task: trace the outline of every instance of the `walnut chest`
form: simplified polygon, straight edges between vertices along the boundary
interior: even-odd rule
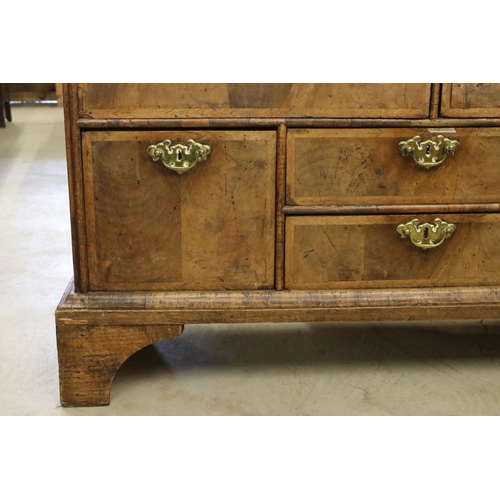
[[[112,378],[123,361],[147,344],[181,335],[185,323],[482,319],[500,316],[500,84],[69,84],[64,87],[65,117],[74,263],[74,276],[56,311],[61,403],[65,406],[108,405]]]

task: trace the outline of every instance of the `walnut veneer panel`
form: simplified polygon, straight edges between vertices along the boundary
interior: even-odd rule
[[[500,117],[500,83],[458,83],[456,84],[444,84],[441,107],[441,115],[448,117],[495,118]]]
[[[500,214],[467,214],[421,215],[415,216],[359,216],[287,217],[286,225],[285,289],[309,289],[354,288],[463,286],[468,285],[498,285],[500,281]],[[456,225],[456,232],[439,247],[426,250],[414,246],[409,239],[402,239],[396,230],[397,225],[417,218],[422,222],[432,222],[437,217]]]
[[[83,134],[83,153],[85,184],[85,202],[91,290],[210,290],[271,288],[274,283],[275,184],[276,156],[276,132],[255,132],[178,131],[151,132],[87,132]],[[168,138],[174,143],[185,143],[189,138],[212,147],[209,158],[182,175],[166,169],[160,162],[153,162],[146,150],[149,145],[158,143]]]
[[[69,285],[56,312],[61,401],[64,406],[108,405],[111,382],[120,364],[135,351],[153,342],[180,335],[184,324],[238,322],[357,321],[469,319],[500,318],[500,127],[500,84],[64,84],[64,100],[75,281]],[[167,140],[184,144],[190,139],[211,146],[211,155],[181,176],[148,157],[147,146]],[[440,134],[461,142],[457,152],[438,167],[426,170],[399,152],[398,143],[418,135],[424,140]],[[396,227],[415,218],[432,223],[436,217],[456,225],[456,231],[438,247],[424,251],[399,235]]]
[[[289,131],[287,143],[287,205],[312,205],[393,205],[494,203],[500,201],[500,128],[430,129],[406,129],[298,129]],[[423,141],[439,134],[461,143],[454,156],[449,156],[440,166],[427,169],[416,164],[412,157],[403,157],[398,148],[399,142],[420,135]]]
[[[424,118],[429,115],[430,101],[430,84],[291,84],[285,83],[263,84],[80,84],[82,100],[81,117],[92,118],[164,118],[229,117],[339,117],[368,118]]]

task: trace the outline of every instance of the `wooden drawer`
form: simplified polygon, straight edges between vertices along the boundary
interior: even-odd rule
[[[500,117],[500,83],[459,83],[457,84],[443,84],[441,107],[441,115],[446,117],[479,118],[495,118]]]
[[[240,84],[80,84],[80,92],[82,100],[81,117],[90,118],[193,118],[216,117],[341,117],[376,118],[423,118],[429,116],[430,102],[430,84]]]
[[[297,129],[289,131],[287,142],[287,204],[304,206],[387,205],[451,204],[494,203],[500,200],[500,128],[436,129],[409,128],[405,129]],[[424,141],[438,136],[460,141],[460,145],[453,156],[448,156],[441,165],[427,169],[417,164],[411,156],[403,156],[398,147],[399,142],[418,136]]]
[[[268,131],[181,131],[143,132],[83,132],[84,179],[90,290],[222,290],[272,288],[274,283],[275,188],[276,133]],[[158,144],[166,139],[185,145],[189,139],[210,146],[211,151],[207,159],[181,175],[152,160],[147,151],[148,146]]]
[[[344,216],[286,217],[285,288],[292,289],[378,288],[389,287],[420,287],[482,285],[500,285],[500,214],[458,214],[426,215],[420,214],[403,216]],[[425,250],[417,247],[407,238],[403,239],[397,230],[398,225],[407,223],[416,218],[422,223],[432,223],[437,217],[456,226],[455,232],[438,247]]]

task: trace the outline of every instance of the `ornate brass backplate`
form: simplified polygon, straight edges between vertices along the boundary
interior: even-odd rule
[[[397,231],[403,239],[409,237],[412,243],[416,246],[425,250],[428,249],[437,247],[441,245],[445,239],[450,238],[456,230],[456,226],[453,224],[445,222],[438,218],[436,218],[433,223],[435,224],[425,223],[420,224],[419,219],[414,219],[407,223],[398,225],[397,227]]]
[[[411,139],[405,141],[401,141],[398,146],[403,156],[412,156],[417,164],[428,169],[440,165],[449,156],[453,156],[459,145],[458,141],[449,139],[439,134],[434,141],[430,139],[422,142],[420,136],[416,136]]]
[[[147,149],[148,153],[154,161],[162,160],[163,165],[167,168],[176,171],[179,175],[194,167],[199,161],[206,160],[211,151],[210,146],[200,144],[191,139],[187,140],[187,146],[179,144],[171,146],[171,141],[167,139],[160,143],[155,145],[150,145]]]

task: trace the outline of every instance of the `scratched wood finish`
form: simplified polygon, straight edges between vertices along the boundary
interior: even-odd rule
[[[466,286],[468,287],[341,289],[333,290],[241,291],[112,292],[94,292],[90,294],[68,293],[63,299],[56,312],[56,325],[105,326],[120,326],[125,324],[132,326],[177,324],[181,321],[192,324],[209,323],[355,321],[422,320],[500,318],[499,286]]]
[[[435,129],[407,128],[409,129],[289,129],[287,145],[287,204],[307,206],[321,205],[342,206],[448,204],[497,203],[500,198],[500,177],[498,173],[498,160],[500,156],[500,128],[453,129],[446,131]],[[455,155],[447,158],[440,166],[426,169],[416,164],[412,157],[403,157],[398,148],[399,142],[419,135],[423,140],[434,138],[439,134],[458,141],[460,145]]]
[[[500,83],[459,83],[455,84],[444,84],[443,89],[441,107],[441,115],[446,117],[477,118],[496,118],[500,117]]]
[[[86,239],[82,157],[81,152],[81,130],[75,125],[78,117],[78,107],[77,86],[69,84],[63,84],[64,122],[65,126],[67,167],[72,239],[73,263],[75,287],[77,291],[85,292],[89,291],[88,274],[87,244]]]
[[[436,212],[447,213],[466,213],[470,212],[479,213],[498,213],[500,210],[500,203],[470,204],[433,204],[411,205],[363,205],[359,206],[343,205],[326,205],[296,206],[288,205],[282,208],[283,214],[288,215],[363,215],[388,214],[434,213]]]
[[[285,235],[285,215],[283,211],[285,204],[286,162],[286,139],[287,131],[285,126],[282,124],[278,126],[277,149],[277,164],[276,187],[276,251],[275,274],[275,290],[283,290],[284,282],[284,257]]]
[[[183,325],[148,326],[91,326],[79,324],[56,325],[59,366],[60,398],[61,406],[100,406],[109,404],[111,385],[117,371],[126,359],[139,350],[155,342],[172,338],[179,336],[183,330]]]
[[[182,324],[266,322],[500,319],[499,255],[500,241],[499,139],[498,84],[481,85],[419,84],[152,84],[65,84],[65,117],[75,278],[55,311],[62,405],[85,406],[108,404],[112,379],[123,360],[147,344],[182,334]],[[426,171],[400,155],[396,143],[418,134],[427,139],[427,128],[454,127],[461,146],[440,168]],[[212,145],[212,156],[181,177],[149,159],[146,146],[168,139],[181,142],[190,138]],[[457,225],[457,232],[439,248],[424,251],[401,239],[395,227],[414,218],[432,222],[436,216]]]
[[[439,106],[441,98],[442,88],[442,84],[436,83],[432,84],[431,88],[430,105],[430,109],[429,118],[434,120],[434,119],[438,118],[439,114]]]
[[[299,116],[318,117],[407,118],[424,118],[429,116],[431,84],[240,84],[80,84],[79,88],[82,99],[81,118],[139,118],[248,117],[295,117]]]
[[[274,284],[275,208],[276,132],[169,131],[165,132],[84,132],[83,137],[83,151],[85,174],[86,223],[89,252],[90,290],[248,289],[271,288]],[[173,144],[186,143],[188,139],[210,145],[212,150],[207,159],[182,175],[166,169],[160,162],[153,162],[146,150],[149,145],[158,143],[168,138]]]
[[[380,287],[413,287],[493,285],[500,285],[500,214],[463,214],[425,215],[421,214],[417,216],[362,216],[288,217],[286,223],[285,289],[371,288]],[[414,246],[408,238],[402,239],[396,230],[396,226],[416,218],[421,222],[433,222],[436,217],[456,225],[456,232],[439,247],[426,250]]]
[[[473,119],[459,118],[411,119],[385,118],[381,119],[365,118],[310,118],[306,117],[294,118],[279,117],[251,118],[233,117],[235,118],[161,118],[105,119],[78,119],[75,124],[81,129],[165,129],[169,128],[178,129],[198,129],[207,128],[230,129],[235,128],[244,129],[267,128],[275,128],[282,124],[292,128],[302,128],[306,127],[321,128],[370,128],[447,127],[500,127],[500,118],[477,118]]]

